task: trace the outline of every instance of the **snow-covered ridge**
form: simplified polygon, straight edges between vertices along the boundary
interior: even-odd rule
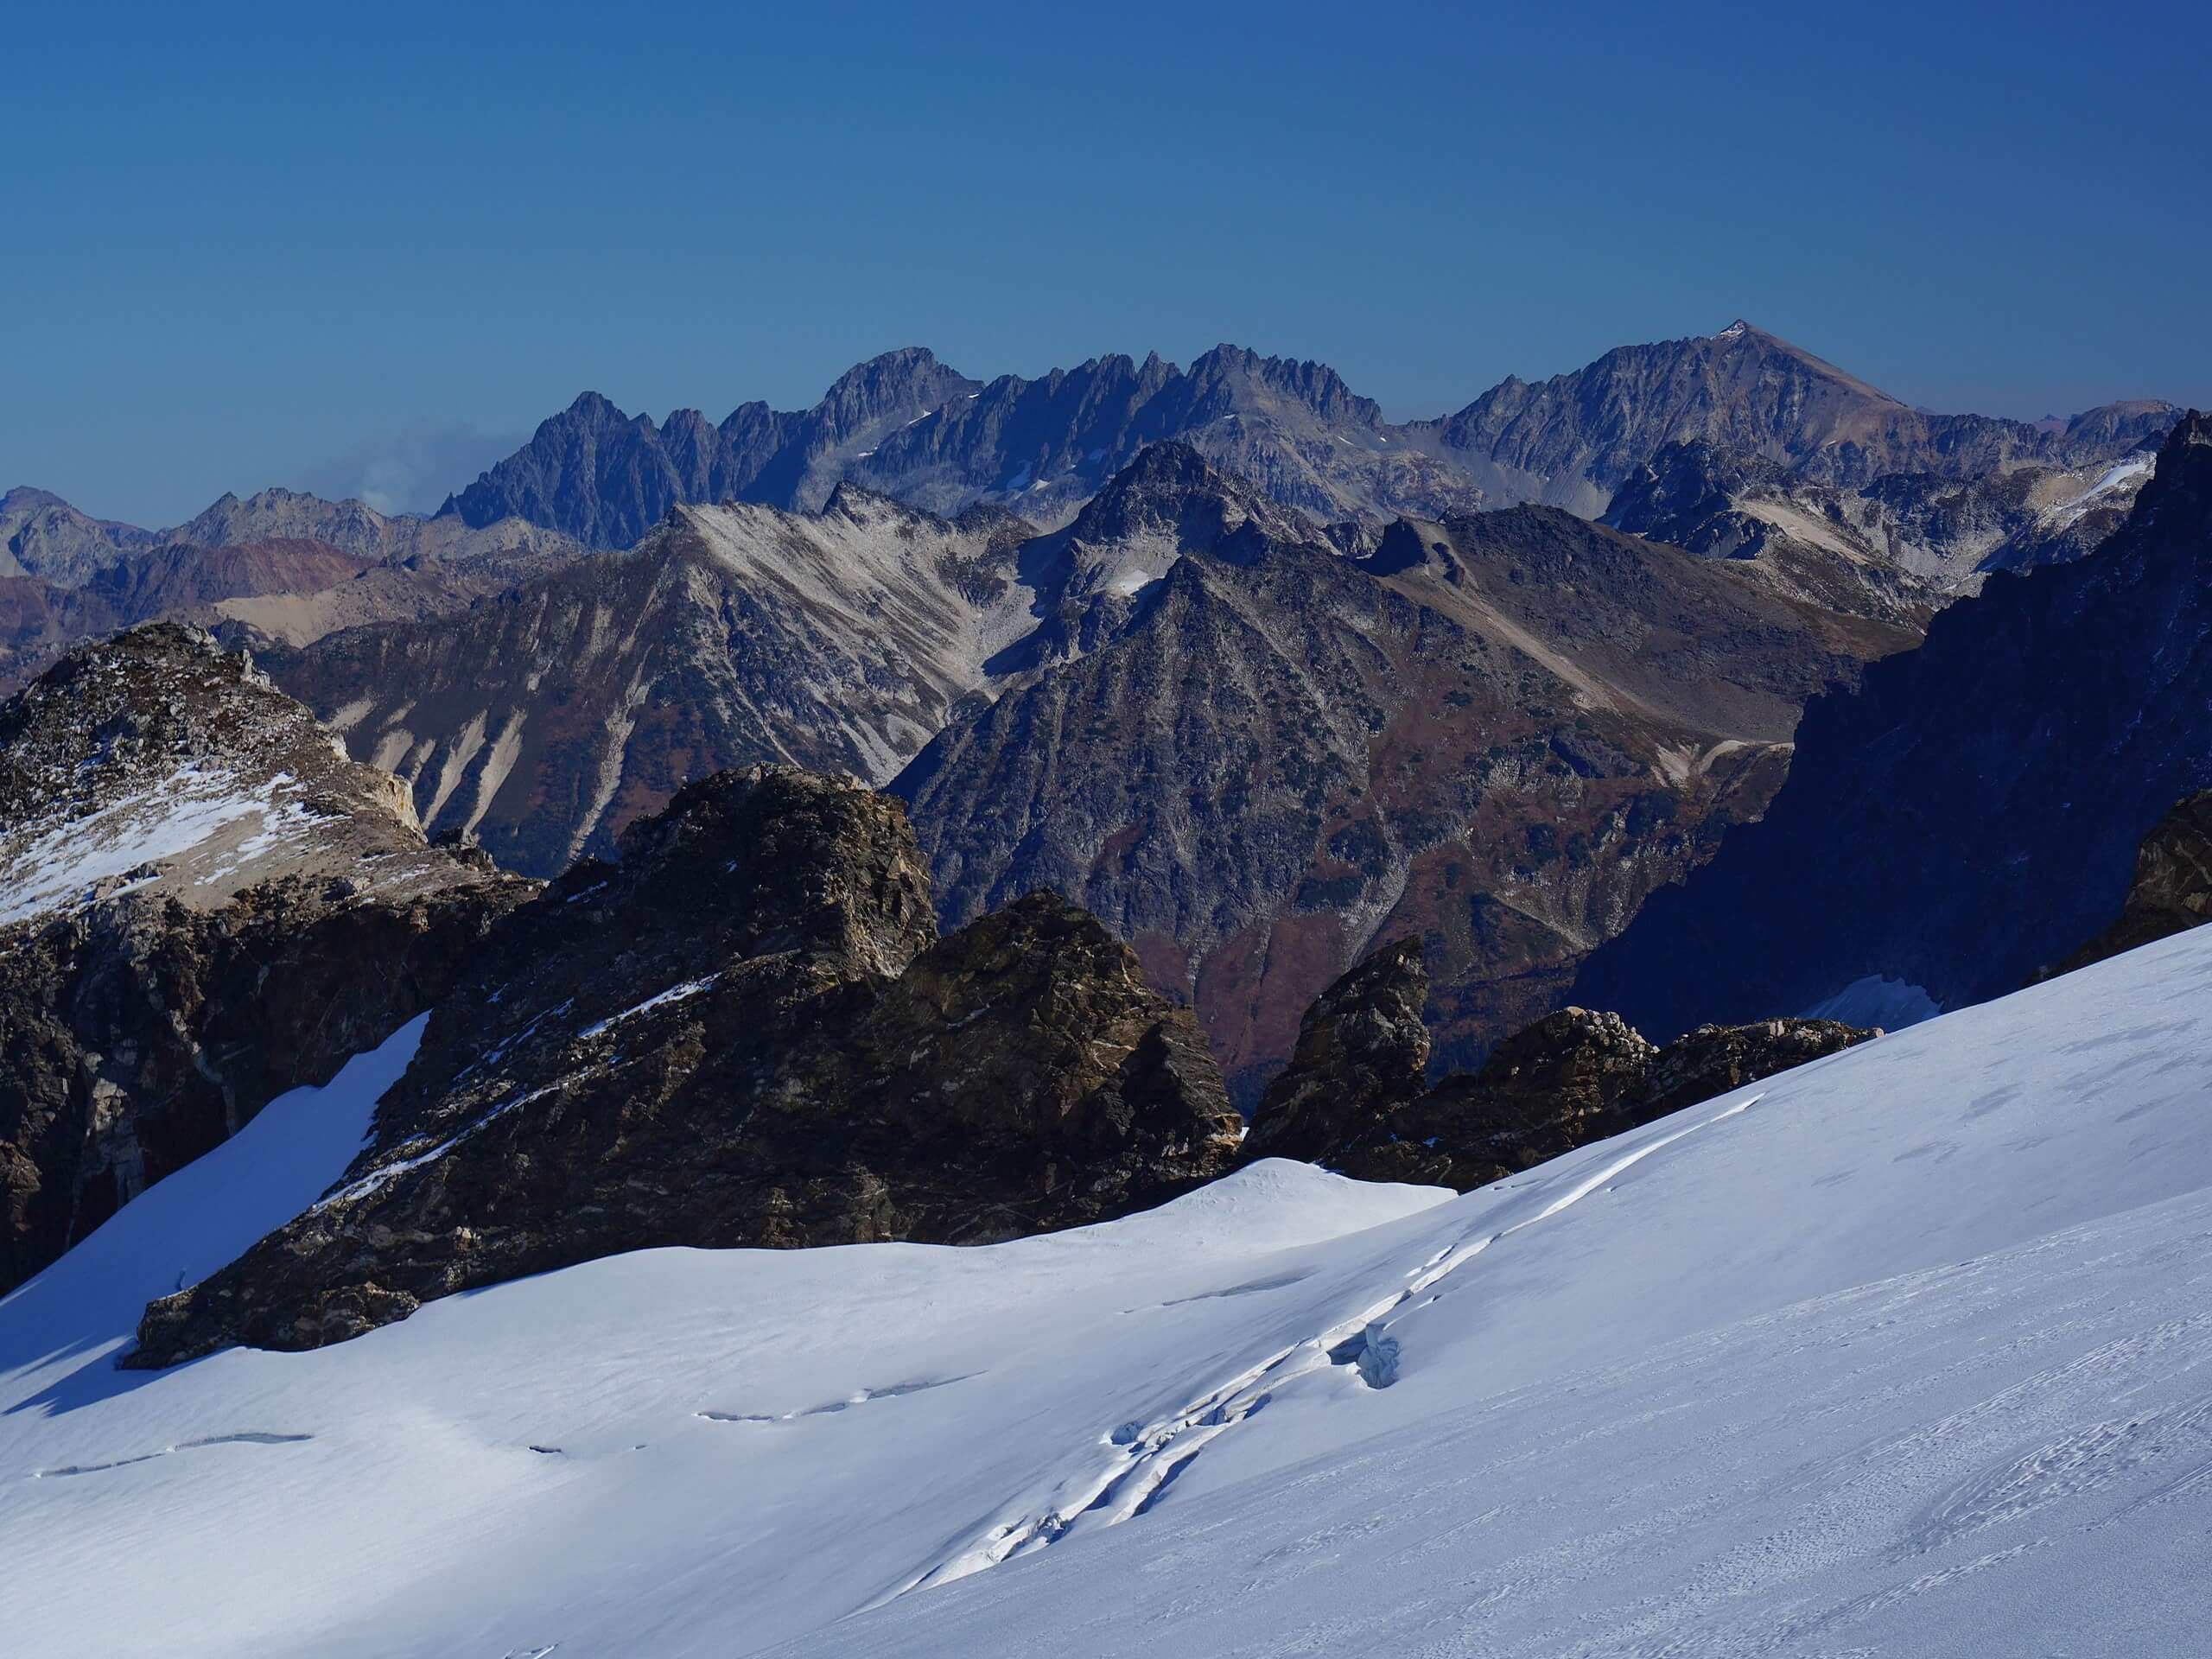
[[[1093,1229],[969,1250],[884,1245],[793,1253],[645,1251],[444,1300],[358,1341],[296,1356],[232,1351],[168,1373],[110,1370],[138,1302],[218,1259],[195,1243],[211,1203],[272,1213],[313,1193],[305,1169],[271,1187],[262,1140],[334,1125],[320,1179],[334,1178],[367,1111],[359,1079],[282,1102],[0,1306],[0,1558],[35,1594],[10,1607],[11,1637],[39,1654],[1097,1655],[1438,1651],[1526,1655],[2191,1651],[2202,1618],[2202,1541],[2212,1516],[2212,930],[2202,930],[1833,1057],[1459,1198],[1265,1163],[1155,1211]]]

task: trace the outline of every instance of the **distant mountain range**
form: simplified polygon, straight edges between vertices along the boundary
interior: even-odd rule
[[[1014,591],[1014,549],[1034,528],[982,508],[955,524],[844,486],[821,514],[808,517],[753,505],[681,506],[629,552],[577,561],[455,615],[345,630],[299,650],[262,653],[278,682],[321,715],[360,756],[401,775],[429,829],[468,831],[509,868],[556,873],[581,853],[611,854],[617,833],[639,812],[658,809],[683,782],[734,765],[785,760],[880,782],[894,773],[988,678],[984,662],[1023,628],[1027,590]]]
[[[1999,571],[2078,559],[2124,518],[2177,412],[2146,401],[2037,423],[1919,412],[1785,341],[1738,322],[1713,336],[1622,348],[1540,385],[1510,379],[1446,419],[1394,424],[1326,367],[1221,346],[1188,367],[1113,356],[1035,379],[972,380],[914,348],[858,365],[810,410],[634,418],[588,393],[427,520],[272,489],[157,532],[95,519],[35,489],[0,498],[0,690],[86,637],[161,616],[194,621],[245,645],[363,760],[397,772],[431,832],[473,836],[507,867],[540,876],[613,849],[624,826],[717,769],[789,761],[893,789],[909,803],[948,925],[1048,886],[1093,908],[1135,947],[1158,985],[1194,999],[1241,1098],[1287,1053],[1299,1010],[1374,942],[1410,930],[1428,943],[1439,1065],[1459,1064],[1557,1002],[1582,961],[1774,796],[1804,701],[1917,641],[1933,615]]]
[[[1610,502],[1603,522],[1703,555],[1760,563],[1783,588],[1841,606],[1870,605],[1885,613],[1941,605],[1948,596],[1977,590],[1989,571],[2063,563],[2090,551],[2118,527],[2155,467],[2160,429],[2115,461],[2090,446],[2085,464],[2022,464],[1964,479],[1926,472],[1885,474],[1856,492],[1819,482],[1777,462],[1702,442],[1668,445],[1631,474]]]
[[[319,543],[356,556],[366,563],[435,556],[474,542],[469,526],[380,513],[357,500],[333,501],[283,488],[270,488],[244,499],[227,493],[194,518],[165,530],[150,530],[91,518],[48,492],[21,486],[0,495],[0,578],[31,576],[60,587],[79,587],[116,562],[170,546],[213,548],[285,540]]]
[[[606,548],[629,545],[677,503],[748,500],[795,511],[817,511],[842,480],[950,516],[977,500],[1004,505],[1047,528],[1058,525],[1148,443],[1173,438],[1319,522],[1431,516],[1535,501],[1597,517],[1635,473],[1669,444],[1700,442],[1793,469],[1815,482],[1850,491],[1900,472],[1960,480],[2022,464],[2076,467],[2113,459],[2169,427],[2177,411],[2156,401],[2107,405],[2056,424],[1920,412],[1778,338],[1739,321],[1714,335],[1618,348],[1582,369],[1534,385],[1511,378],[1450,416],[1394,425],[1329,368],[1220,345],[1184,370],[1160,359],[1109,356],[1034,379],[969,380],[918,347],[883,354],[846,372],[812,410],[781,413],[747,403],[716,427],[696,410],[677,411],[660,427],[590,392],[541,425],[529,444],[449,500],[442,512],[479,527],[516,516]]]
[[[609,854],[623,826],[706,772],[761,760],[792,760],[885,785],[908,801],[948,926],[1042,887],[1065,893],[1135,944],[1157,983],[1193,998],[1241,1096],[1287,1051],[1300,1010],[1374,939],[1414,930],[1431,938],[1442,1065],[1547,1009],[1583,953],[1708,852],[1722,824],[1758,813],[1779,781],[1803,698],[1917,639],[1917,626],[1777,593],[1757,562],[1696,557],[1541,507],[1399,522],[1347,553],[1301,516],[1177,442],[1147,447],[1062,529],[1047,532],[982,502],[949,520],[843,484],[817,515],[749,505],[681,506],[630,551],[581,560],[458,614],[349,630],[264,658],[275,677],[342,734],[354,755],[398,772],[430,831],[467,831],[511,868],[552,874],[581,854]]]
[[[228,493],[187,523],[156,531],[91,518],[47,491],[18,487],[0,497],[0,694],[31,679],[74,644],[156,619],[183,620],[248,639],[303,643],[336,628],[454,610],[585,550],[563,533],[516,518],[479,529],[454,519],[387,517],[355,500],[335,502],[276,487],[242,500]]]

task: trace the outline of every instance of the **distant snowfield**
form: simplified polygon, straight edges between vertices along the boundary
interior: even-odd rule
[[[2087,489],[2046,509],[2040,516],[2042,522],[2055,528],[2065,528],[2078,522],[2096,506],[2124,493],[2131,499],[2134,490],[2156,472],[2156,454],[2132,454],[2109,467]]]
[[[797,1253],[645,1251],[439,1303],[363,1340],[304,1356],[232,1351],[166,1374],[111,1370],[139,1300],[214,1264],[213,1194],[257,1227],[334,1178],[407,1039],[269,1109],[234,1141],[144,1198],[0,1308],[0,1618],[10,1650],[43,1655],[986,1656],[2164,1654],[2199,1650],[2212,1585],[2212,928],[1849,1051],[1471,1195],[1361,1185],[1278,1161],[1126,1222],[982,1250],[880,1245]]]
[[[1803,1017],[1838,1020],[1846,1023],[1896,1031],[1936,1016],[1942,1010],[1923,987],[1893,977],[1870,975],[1851,983],[1841,990],[1804,1010]]]

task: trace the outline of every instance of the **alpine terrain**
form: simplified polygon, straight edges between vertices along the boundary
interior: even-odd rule
[[[510,867],[550,876],[578,855],[610,854],[624,826],[692,779],[729,766],[790,761],[887,785],[909,802],[948,926],[1046,886],[1090,908],[1136,949],[1155,985],[1194,1001],[1241,1101],[1287,1055],[1300,1011],[1375,938],[1393,929],[1428,934],[1443,988],[1435,1011],[1448,1055],[1466,1058],[1548,1008],[1583,953],[1710,850],[1720,824],[1757,814],[1779,780],[1802,701],[1916,639],[1927,607],[1865,603],[1866,586],[1789,591],[1751,562],[1695,556],[1543,508],[1409,520],[1341,543],[1185,444],[1149,447],[1053,532],[976,504],[951,520],[840,484],[817,514],[742,505],[678,508],[631,550],[580,561],[460,613],[346,630],[268,658],[273,676],[343,734],[354,757],[399,773],[432,831],[470,834]]]
[[[1370,1653],[1501,1656],[2172,1654],[2201,1647],[2212,1506],[2212,417],[2140,399],[2038,422],[1927,412],[1742,321],[1489,391],[1450,416],[1395,421],[1326,366],[1234,347],[977,380],[912,347],[861,362],[810,409],[635,417],[588,392],[425,517],[276,487],[147,531],[22,487],[0,500],[0,1620],[10,1654],[382,1659]],[[363,451],[467,443],[438,426]]]

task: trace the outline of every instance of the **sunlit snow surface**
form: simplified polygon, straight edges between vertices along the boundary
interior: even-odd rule
[[[643,1252],[440,1303],[360,1341],[303,1356],[232,1351],[168,1374],[116,1373],[105,1363],[141,1297],[208,1264],[175,1185],[260,1192],[256,1137],[330,1116],[328,1179],[363,1118],[359,1088],[288,1098],[224,1150],[153,1192],[0,1310],[0,1616],[11,1650],[50,1654],[1131,1656],[2171,1654],[2198,1650],[2212,1586],[2212,928],[1770,1079],[1467,1198],[1357,1185],[1276,1162],[1123,1224],[982,1250],[881,1246],[796,1253]],[[272,1211],[315,1185],[292,1169]]]

